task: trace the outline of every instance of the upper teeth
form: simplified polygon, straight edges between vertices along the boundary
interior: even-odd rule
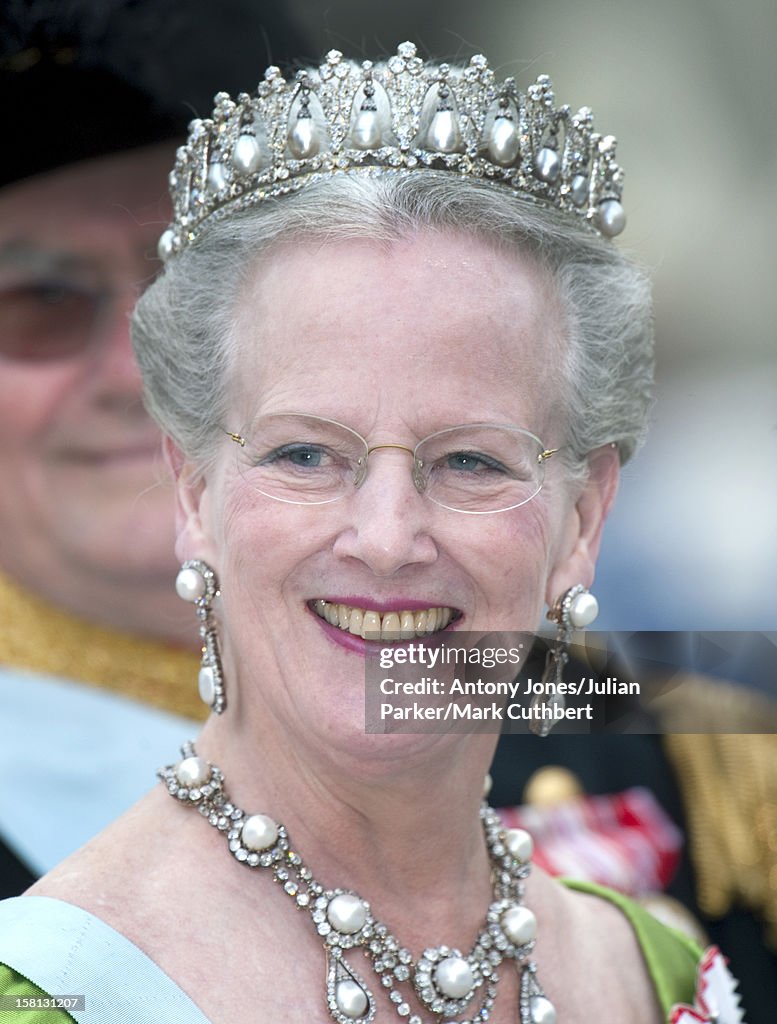
[[[449,624],[454,614],[453,609],[446,607],[437,607],[421,610],[380,613],[376,611],[363,609],[319,599],[313,602],[313,608],[316,613],[332,625],[365,639],[378,640],[408,640],[419,636],[428,635],[442,629]]]

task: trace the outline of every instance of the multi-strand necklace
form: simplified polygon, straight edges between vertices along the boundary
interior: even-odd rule
[[[326,1002],[331,1017],[338,1024],[371,1024],[376,1014],[376,1000],[367,983],[345,957],[350,950],[361,949],[400,1018],[408,1024],[429,1024],[411,1005],[415,999],[439,1022],[456,1020],[456,1024],[483,1024],[490,1019],[499,981],[498,970],[503,961],[512,960],[520,972],[519,1024],[555,1024],[556,1012],[537,980],[535,963],[530,959],[536,941],[536,916],[523,904],[525,881],[530,872],[531,837],[521,829],[504,829],[495,811],[483,803],[480,814],[492,867],[492,900],[483,926],[469,954],[445,945],[428,947],[417,961],[374,914],[369,903],[351,890],[324,888],[292,847],[286,828],[263,813],[247,814],[228,798],[221,770],[197,755],[192,743],[182,747],[182,760],[158,772],[170,794],[181,803],[195,808],[224,836],[232,857],[250,869],[267,870],[299,909],[308,914],[326,953]]]

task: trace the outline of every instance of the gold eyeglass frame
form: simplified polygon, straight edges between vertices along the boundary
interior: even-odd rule
[[[420,446],[435,437],[464,427],[475,428],[483,428],[508,429],[525,435],[536,441],[542,450],[537,454],[537,463],[542,465],[561,449],[560,448],[546,449],[540,439],[534,434],[526,429],[509,424],[486,423],[482,422],[459,424],[436,431],[420,440],[414,448],[400,443],[390,442],[370,446],[365,438],[354,429],[336,420],[305,413],[279,413],[274,415],[318,420],[346,430],[361,440],[366,448],[366,454],[356,461],[361,470],[355,475],[353,486],[356,490],[366,479],[368,468],[368,460],[373,451],[384,449],[396,449],[408,452],[414,459],[412,478],[418,494],[426,495],[426,480],[421,472],[424,462],[416,454]],[[440,507],[465,515],[486,515],[518,508],[532,500],[542,488],[543,480],[537,491],[529,498],[519,504],[492,510],[475,510],[461,509],[446,505],[432,497],[428,498]],[[273,500],[294,504],[308,505],[329,504],[345,496],[344,494],[324,502],[297,502],[267,494]],[[247,440],[242,434],[224,429],[227,437],[242,448],[246,448]]]

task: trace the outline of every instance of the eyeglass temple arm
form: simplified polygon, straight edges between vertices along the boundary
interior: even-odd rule
[[[232,440],[238,444],[242,447],[246,447],[246,439],[239,434],[225,431],[226,435]]]
[[[559,449],[552,449],[548,450],[545,450],[538,455],[537,459],[538,463],[542,463],[551,457],[551,456],[559,451]]]

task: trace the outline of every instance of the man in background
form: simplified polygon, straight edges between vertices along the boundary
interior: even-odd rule
[[[174,594],[173,496],[161,461],[159,434],[143,409],[140,379],[129,340],[129,314],[136,298],[159,270],[155,243],[169,219],[166,176],[190,118],[208,115],[215,90],[251,91],[267,63],[283,64],[306,53],[302,36],[277,3],[231,0],[215,5],[195,0],[84,0],[66,3],[9,3],[0,14],[0,103],[4,126],[4,157],[0,165],[0,768],[0,896],[15,894],[106,824],[152,784],[154,770],[191,731],[191,718],[202,717],[196,694],[198,640],[192,613]]]

